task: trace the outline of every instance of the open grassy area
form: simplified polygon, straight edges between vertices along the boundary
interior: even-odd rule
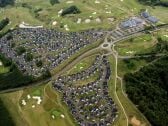
[[[115,48],[116,50],[119,54],[119,55],[124,56],[131,56],[135,54],[141,54],[150,53],[155,47],[157,43],[158,43],[157,38],[160,37],[164,40],[168,40],[168,31],[163,29],[158,31],[157,31],[151,34],[147,34],[140,36],[136,38],[132,38],[124,41],[122,41],[116,44]]]
[[[96,56],[97,55],[93,55],[89,56],[85,58],[75,65],[72,69],[67,72],[69,74],[74,74],[87,69],[94,63]]]
[[[146,34],[139,37],[135,38],[132,38],[128,40],[119,42],[120,43],[117,43],[115,48],[116,50],[119,54],[119,55],[128,56],[128,55],[141,54],[146,53],[151,51],[152,47],[155,47],[153,46],[157,43],[156,39],[149,34]]]
[[[0,96],[3,100],[4,103],[7,107],[17,126],[22,126],[23,124],[26,126],[30,125],[33,126],[44,126],[48,125],[53,126],[57,125],[66,126],[74,126],[73,120],[66,106],[62,103],[61,99],[61,95],[54,90],[52,89],[50,84],[46,84],[48,85],[44,85],[36,87],[30,88],[23,90],[11,93],[0,94]],[[41,104],[37,104],[37,100],[36,100],[32,98],[34,96],[38,96],[42,98],[42,100]],[[22,100],[24,100],[26,101],[26,105],[22,105]],[[30,95],[31,98],[30,99],[26,96]],[[54,114],[55,118],[51,118]],[[64,118],[61,117],[61,115],[64,115]]]
[[[53,6],[49,3],[49,0],[46,1],[42,0],[20,0],[16,2],[15,7],[11,7],[9,6],[0,10],[0,19],[1,19],[7,16],[9,17],[11,21],[10,25],[5,28],[5,29],[13,27],[19,24],[23,21],[29,24],[34,25],[43,25],[48,28],[57,28],[61,30],[65,30],[65,29],[61,27],[67,24],[70,30],[71,31],[75,31],[88,29],[93,28],[106,28],[104,29],[115,27],[116,24],[120,21],[125,18],[133,15],[137,15],[141,8],[142,9],[147,8],[153,15],[157,16],[160,20],[160,21],[165,23],[168,22],[167,16],[168,12],[167,8],[161,7],[157,7],[153,8],[148,6],[145,6],[140,4],[135,0],[127,1],[113,0],[115,1],[108,0],[100,1],[100,3],[96,5],[95,0],[84,1],[74,0],[73,1],[75,2],[67,4],[67,1],[60,1],[60,3]],[[75,5],[81,10],[80,14],[64,16],[65,17],[58,16],[58,12],[62,9],[64,9],[70,6]],[[80,17],[82,23],[78,24],[77,25],[77,21]],[[91,20],[91,22],[89,23],[85,23],[86,18]],[[53,26],[52,23],[56,20],[57,24]],[[98,17],[101,21],[99,22],[95,21]],[[114,19],[113,22],[109,20]],[[24,2],[25,3],[27,4],[23,6]]]
[[[167,29],[164,29],[160,30],[156,32],[154,32],[154,36],[159,37],[161,37],[163,41],[164,40],[168,40],[168,30]]]
[[[6,73],[10,70],[9,69],[8,67],[0,66],[0,74]]]
[[[113,56],[109,56],[108,58],[111,65],[111,69],[112,73],[109,81],[109,89],[110,95],[114,101],[117,106],[118,111],[118,115],[117,119],[114,123],[113,125],[118,126],[122,126],[126,125],[126,120],[123,110],[122,110],[120,105],[115,94],[115,69],[116,71],[115,66],[115,58]]]
[[[145,65],[147,65],[148,62],[144,59],[138,59],[140,60],[136,59],[127,59],[129,60],[125,59],[127,60],[119,60],[118,65],[118,75],[121,76],[122,76],[127,73],[132,72],[133,72],[139,69]]]

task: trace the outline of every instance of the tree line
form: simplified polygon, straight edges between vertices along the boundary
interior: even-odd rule
[[[10,19],[6,18],[0,21],[0,32],[7,24],[8,26],[9,21],[9,20]]]
[[[168,104],[167,106],[168,100],[168,56],[166,56],[147,66],[142,68],[137,72],[133,73],[129,73],[124,76],[124,80],[126,85],[126,94],[127,92],[129,98],[133,101],[134,104],[138,106],[138,108],[147,118],[150,122],[151,122],[152,126],[167,126],[168,124]]]
[[[0,7],[4,7],[8,5],[14,5],[15,0],[0,0]]]
[[[140,3],[151,6],[159,6],[168,7],[168,1],[160,0],[138,0]]]

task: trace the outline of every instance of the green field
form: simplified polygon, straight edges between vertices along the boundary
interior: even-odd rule
[[[8,109],[17,126],[22,126],[23,124],[29,126],[27,125],[36,126],[45,126],[49,124],[51,126],[57,125],[66,126],[73,126],[75,125],[71,116],[65,104],[62,103],[61,99],[61,95],[56,91],[52,89],[50,84],[46,84],[48,85],[44,85],[36,87],[30,88],[23,90],[18,91],[11,93],[0,94],[0,98],[2,98],[5,105]],[[39,105],[38,106],[37,101],[31,98],[29,99],[28,100],[27,95],[34,96],[40,96],[42,99],[42,103]],[[26,105],[23,105],[21,104],[23,99],[26,101]],[[60,114],[62,114],[66,117],[65,118],[61,118]],[[57,116],[53,120],[52,115],[53,115]],[[34,108],[31,106],[35,105],[35,107]]]
[[[0,66],[0,74],[5,73],[7,73],[9,71],[8,67]]]
[[[142,35],[138,37],[129,39],[124,41],[118,42],[115,47],[115,49],[118,53],[119,55],[124,56],[132,56],[136,54],[141,54],[150,53],[155,47],[157,43],[158,43],[157,38],[160,37],[164,40],[168,40],[168,31],[166,30],[160,30],[156,32],[155,32],[152,34],[148,34]]]
[[[101,1],[101,3],[97,4],[96,5],[95,0],[85,1],[82,2],[78,0],[72,0],[75,2],[71,3],[65,3],[68,1],[62,1],[58,4],[53,5],[55,6],[50,5],[49,0],[46,1],[42,0],[35,0],[37,1],[31,0],[19,0],[15,5],[15,7],[12,7],[8,6],[4,8],[0,9],[0,19],[6,17],[10,18],[11,22],[5,29],[12,28],[24,21],[24,22],[29,24],[32,25],[43,25],[48,28],[56,28],[61,30],[65,30],[64,28],[60,28],[61,26],[68,25],[68,26],[71,32],[72,31],[83,30],[93,28],[110,28],[115,27],[116,24],[123,19],[130,16],[134,15],[138,15],[138,14],[141,8],[142,9],[147,8],[153,15],[157,16],[160,20],[160,21],[165,23],[168,22],[167,16],[168,12],[167,8],[161,7],[157,7],[153,8],[148,6],[145,6],[140,4],[135,0],[127,1],[113,0],[115,1],[107,0]],[[70,15],[63,17],[58,17],[58,12],[62,9],[64,9],[72,5],[76,5],[81,11],[82,12],[79,14],[74,15]],[[91,20],[91,22],[89,23],[85,23],[86,18]],[[81,23],[77,24],[78,17],[79,18],[81,18]],[[102,22],[97,22],[96,20],[98,17],[101,21]],[[58,22],[57,23],[57,24],[53,26],[54,21]],[[109,17],[110,18],[115,20],[114,21],[110,21]],[[26,6],[23,6],[24,3],[26,3]]]
[[[94,55],[87,57],[82,60],[78,63],[71,69],[66,73],[68,74],[74,74],[87,69],[94,63],[96,56],[97,55]]]
[[[116,50],[119,54],[119,55],[123,56],[122,55],[124,56],[137,54],[141,54],[146,53],[151,51],[152,47],[154,47],[154,46],[157,42],[156,38],[152,37],[152,35],[148,34],[147,35],[143,35],[139,37],[135,38],[132,38],[128,40],[119,42],[120,43],[117,43],[115,48]]]

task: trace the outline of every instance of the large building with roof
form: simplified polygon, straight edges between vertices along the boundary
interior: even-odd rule
[[[141,16],[147,20],[148,21],[152,23],[157,23],[159,20],[155,17],[150,15],[147,11],[143,11],[141,14]]]
[[[120,26],[123,28],[130,28],[138,26],[143,26],[145,23],[146,22],[142,19],[138,17],[133,17],[129,18],[129,19],[122,22],[121,22]]]

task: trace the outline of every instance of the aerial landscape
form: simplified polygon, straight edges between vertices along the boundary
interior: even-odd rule
[[[0,0],[0,126],[168,126],[168,0]]]

